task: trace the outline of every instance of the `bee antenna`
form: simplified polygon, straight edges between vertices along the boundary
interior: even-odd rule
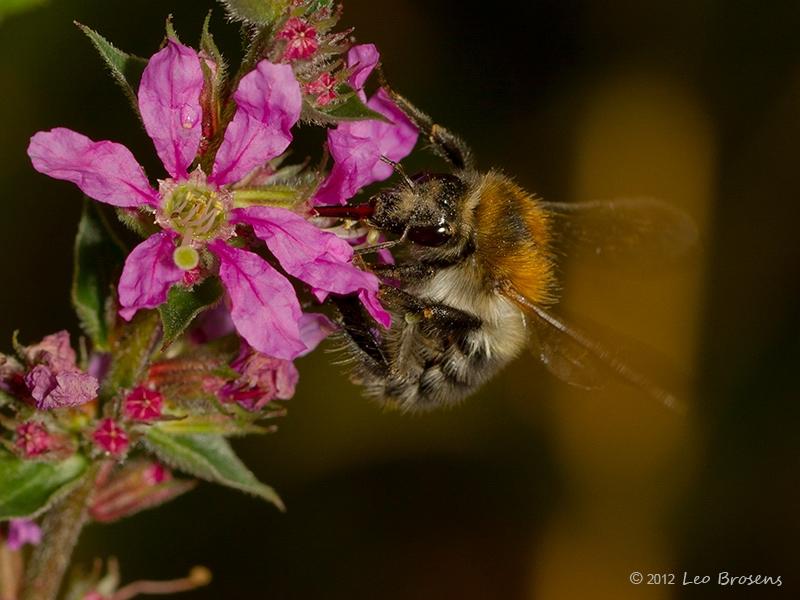
[[[401,165],[397,162],[392,160],[384,155],[380,155],[380,160],[393,168],[395,172],[399,174],[402,178],[407,187],[412,191],[416,190],[415,189],[415,184],[407,174]]]

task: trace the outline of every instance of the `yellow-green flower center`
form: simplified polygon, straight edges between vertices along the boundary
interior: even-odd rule
[[[186,239],[206,241],[217,238],[227,222],[227,215],[226,204],[217,191],[203,185],[189,182],[177,185],[165,199],[162,210],[162,219],[168,227],[180,234]]]

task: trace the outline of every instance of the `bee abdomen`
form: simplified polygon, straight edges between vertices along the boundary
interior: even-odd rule
[[[404,343],[385,347],[390,363],[384,368],[362,368],[366,365],[362,362],[357,377],[363,383],[367,396],[387,405],[411,412],[418,412],[456,404],[471,394],[503,365],[491,363],[480,346],[466,350],[464,340],[452,340],[433,351],[429,338],[416,328],[409,327],[401,333]],[[415,352],[405,352],[401,360],[391,351],[402,346],[416,348]]]

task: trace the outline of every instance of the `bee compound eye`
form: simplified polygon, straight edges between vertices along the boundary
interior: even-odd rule
[[[407,239],[414,243],[425,246],[433,247],[440,246],[448,242],[452,236],[452,232],[450,228],[447,224],[436,224],[438,225],[421,226],[413,227],[408,230]]]

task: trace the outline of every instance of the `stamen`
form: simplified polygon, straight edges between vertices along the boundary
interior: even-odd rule
[[[219,190],[205,184],[205,181],[190,181],[175,185],[164,194],[165,200],[161,220],[162,225],[180,234],[184,239],[184,245],[189,245],[193,240],[207,241],[223,235],[222,231],[228,224],[227,211],[231,204],[231,193],[225,190]],[[181,265],[189,264],[192,257],[186,249],[181,255]]]

